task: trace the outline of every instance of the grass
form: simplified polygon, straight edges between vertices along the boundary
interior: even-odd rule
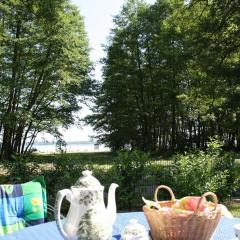
[[[228,209],[233,215],[235,217],[240,217],[240,202],[230,201],[232,202],[228,202],[225,204]]]
[[[108,177],[107,173],[111,174],[111,168],[112,168],[114,159],[116,155],[110,152],[98,152],[96,153],[77,153],[55,154],[33,154],[27,164],[28,166],[33,165],[35,170],[38,170],[37,173],[45,176],[48,183],[52,188],[57,188],[52,190],[51,191],[52,204],[54,203],[56,192],[59,188],[65,188],[70,186],[81,174],[81,170],[83,166],[93,169],[95,174],[97,173],[97,178],[99,178],[100,182],[106,185],[109,183],[104,181],[111,181]],[[144,180],[148,186],[155,188],[157,182],[161,181],[161,184],[169,184],[170,180],[168,179],[169,175],[168,174],[173,162],[167,159],[168,158],[162,159],[160,157],[151,159],[151,160],[147,166],[147,172],[152,173],[144,177]],[[224,203],[232,213],[236,217],[240,217],[240,202],[233,201]],[[2,165],[0,163],[0,182],[4,184],[4,179],[6,172]],[[240,177],[240,159],[236,159],[236,167],[235,172],[236,176]],[[61,186],[55,186],[55,181],[57,182],[63,178],[65,183],[61,183]],[[141,194],[146,194],[143,188]],[[62,177],[58,174],[58,173],[62,173]],[[154,192],[154,189],[150,190]],[[54,182],[51,180],[54,179]]]
[[[93,169],[98,169],[103,171],[106,172],[112,168],[114,159],[117,155],[111,152],[94,152],[92,153],[67,153],[61,154],[61,155],[57,153],[53,154],[33,154],[29,163],[29,164],[36,163],[37,163],[40,168],[44,171],[45,170],[50,170],[50,169],[54,170],[54,166],[53,163],[56,163],[60,161],[69,162],[74,162],[76,165],[81,166],[79,165],[89,166]],[[150,168],[154,173],[160,170],[160,169],[163,170],[163,167],[169,167],[172,165],[172,161],[166,159],[152,158],[147,167],[150,171]]]
[[[32,159],[35,162],[42,163],[46,163],[58,161],[60,156],[62,157],[60,158],[65,158],[66,160],[77,161],[80,163],[78,164],[85,164],[94,163],[100,165],[108,164],[112,162],[114,157],[115,157],[115,154],[111,152],[96,152],[98,153],[92,152],[94,153],[64,153],[63,155],[57,154],[51,154],[47,155],[39,154],[33,154]]]
[[[105,173],[109,171],[113,164],[112,164],[116,155],[110,152],[100,152],[96,153],[67,153],[62,156],[66,161],[73,161],[77,164],[90,164],[94,169],[98,169],[104,171]],[[163,169],[171,167],[173,162],[168,159],[154,158],[149,163],[147,167],[149,172],[152,172],[151,176],[148,177],[149,184],[154,183],[156,177],[160,179],[167,177],[163,175],[167,172]],[[59,161],[59,155],[57,154],[43,155],[35,154],[32,161],[40,162],[47,167],[51,162],[55,162]],[[236,217],[240,217],[240,202],[231,201],[233,202],[228,202],[224,203],[232,214]],[[236,159],[236,167],[235,174],[240,177],[240,159]]]

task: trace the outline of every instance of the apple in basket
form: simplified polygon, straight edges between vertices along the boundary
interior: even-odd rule
[[[196,210],[198,204],[201,197],[193,196],[186,196],[188,197],[184,197],[177,201],[177,202],[171,207],[175,209],[179,209],[189,211],[195,211],[195,208]],[[198,208],[200,212],[204,211],[206,208],[207,207],[207,203],[206,199],[203,199],[200,203],[199,208]]]

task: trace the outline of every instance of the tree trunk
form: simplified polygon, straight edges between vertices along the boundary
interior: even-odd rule
[[[24,153],[25,149],[25,147],[28,135],[29,132],[32,127],[33,122],[31,121],[28,126],[27,129],[24,134],[21,146],[21,151],[20,151],[22,155]]]
[[[236,140],[236,149],[239,153],[240,149],[240,128],[237,129]]]
[[[21,123],[18,127],[16,131],[14,142],[13,147],[14,152],[19,153],[21,153],[21,146],[23,134],[24,128],[24,124]]]
[[[144,90],[143,75],[143,74],[141,66],[141,61],[140,52],[138,44],[137,45],[137,60],[138,76],[139,82],[140,92],[141,110],[140,108],[141,113],[141,117],[142,123],[141,122],[142,128],[142,137],[143,143],[142,150],[145,151],[146,151],[148,147],[147,146],[148,135],[147,128],[146,110],[145,107]]]
[[[171,126],[172,124],[171,131],[171,150],[174,151],[176,146],[176,111],[175,104],[172,104],[172,122]]]
[[[16,29],[16,33],[15,35],[16,41],[14,45],[13,55],[12,66],[12,83],[9,96],[8,105],[7,109],[4,115],[5,115],[6,119],[4,124],[3,125],[3,129],[4,129],[2,146],[1,151],[1,159],[8,160],[10,159],[13,152],[12,139],[13,138],[14,126],[15,121],[14,120],[14,116],[16,101],[15,96],[16,98],[16,87],[17,79],[19,64],[18,65],[19,59],[19,45],[17,41],[18,38],[19,40],[21,29],[21,23],[22,22],[18,21]]]

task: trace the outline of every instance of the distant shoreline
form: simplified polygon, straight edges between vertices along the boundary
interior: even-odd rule
[[[67,150],[66,154],[76,154],[81,153],[85,154],[83,153],[87,154],[102,153],[108,153],[112,152],[109,150],[105,150],[107,151],[78,151],[68,152]],[[44,155],[58,154],[62,154],[61,153],[57,151],[53,152],[43,152],[38,151],[34,152],[35,154]]]
[[[99,144],[95,141],[67,141],[66,143],[67,145],[76,144],[97,144],[97,145]],[[35,141],[33,145],[56,145],[57,142],[47,142],[49,141],[43,142],[39,142]]]
[[[71,142],[66,142],[66,147],[63,146],[62,149],[68,153],[76,153],[95,152],[109,152],[110,150],[109,148],[102,144],[97,144],[97,142],[91,141],[73,141]],[[33,151],[35,149],[37,153],[55,153],[59,152],[57,149],[56,143],[50,142],[35,142],[32,147]]]

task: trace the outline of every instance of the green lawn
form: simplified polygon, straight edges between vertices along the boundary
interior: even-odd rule
[[[33,154],[32,160],[38,162],[44,163],[45,162],[59,161],[59,160],[64,158],[67,160],[75,161],[79,161],[80,164],[85,164],[94,163],[99,165],[106,164],[110,164],[112,161],[115,155],[114,153],[108,152],[96,152],[98,153],[92,152],[94,153],[75,153],[55,154]]]
[[[99,152],[95,153],[77,153],[55,154],[33,154],[27,164],[28,165],[32,165],[33,169],[37,169],[38,170],[37,174],[43,174],[51,188],[51,197],[53,202],[55,199],[56,191],[60,188],[67,187],[71,185],[81,174],[81,170],[83,166],[88,167],[93,170],[98,172],[93,172],[100,178],[99,180],[104,183],[107,178],[106,172],[107,173],[111,174],[111,167],[113,166],[113,162],[116,155],[110,152]],[[147,172],[152,173],[144,178],[144,181],[148,181],[148,185],[156,185],[156,182],[161,181],[161,184],[165,184],[165,182],[168,178],[168,169],[172,166],[172,161],[167,159],[155,158],[148,163],[147,168]],[[232,213],[236,217],[240,217],[240,202],[233,201],[235,202],[230,202],[224,203]],[[240,176],[240,159],[236,159],[236,176]],[[0,165],[0,181],[2,176],[4,181],[5,170],[3,166],[4,165]],[[55,182],[63,181],[60,179],[64,179],[64,184],[61,184],[61,186],[55,186]],[[50,179],[54,178],[54,182]],[[145,194],[143,189],[142,194]]]
[[[240,217],[240,202],[231,202],[229,203],[230,202],[226,203],[226,206],[231,213],[232,213],[234,217]]]
[[[88,165],[93,169],[97,169],[106,171],[110,169],[113,165],[113,163],[114,159],[117,155],[111,152],[96,152],[94,153],[76,153],[54,154],[36,154],[35,152],[31,158],[31,163],[36,163],[41,166],[41,169],[50,169],[52,165],[51,166],[52,163],[65,162],[73,162],[77,165]],[[156,158],[155,158],[150,161],[148,165],[148,169],[152,169],[154,173],[158,171],[159,169],[163,169],[163,167],[167,167],[171,166],[172,162],[171,160]]]

